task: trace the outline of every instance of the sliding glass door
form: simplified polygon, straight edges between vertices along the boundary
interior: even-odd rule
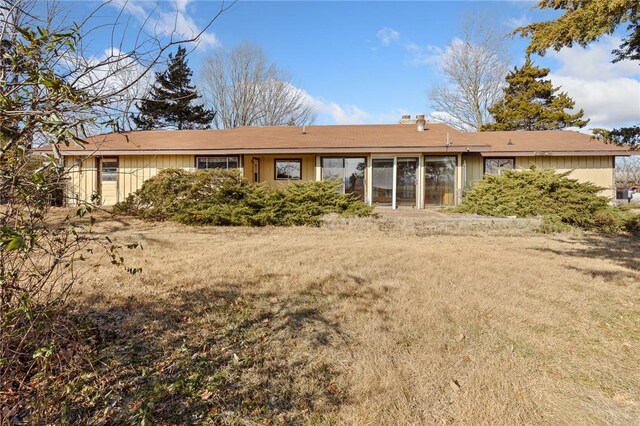
[[[394,159],[372,159],[372,202],[379,205],[392,205],[393,203]]]
[[[418,158],[397,158],[396,179],[396,206],[407,206],[416,207],[417,203],[417,182]]]
[[[407,206],[416,207],[417,203],[418,158],[412,157],[408,158],[385,159],[377,158],[372,159],[372,202],[379,205],[402,206]]]
[[[425,206],[449,206],[455,204],[455,182],[456,156],[425,156]]]

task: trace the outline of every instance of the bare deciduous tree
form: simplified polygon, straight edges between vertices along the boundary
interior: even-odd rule
[[[100,11],[111,4],[127,7],[127,2],[106,1],[99,3],[86,19],[78,23],[59,22],[59,14],[52,12],[51,4],[32,0],[0,0],[0,165],[0,257],[0,423],[52,424],[84,422],[69,416],[66,391],[60,394],[61,383],[70,383],[79,377],[78,367],[82,362],[64,356],[61,351],[68,350],[79,354],[87,349],[80,343],[67,298],[86,258],[102,247],[113,264],[123,265],[120,249],[111,239],[91,233],[91,223],[77,224],[70,216],[53,220],[47,216],[52,202],[61,202],[67,180],[74,172],[74,166],[64,164],[59,147],[72,144],[84,146],[83,137],[100,126],[106,112],[110,115],[121,101],[132,95],[127,93],[144,79],[172,46],[195,41],[229,5],[223,3],[202,32],[185,36],[178,34],[172,24],[161,33],[154,33],[153,22],[146,21],[136,28],[130,27],[123,13],[115,13],[113,21],[106,25]],[[98,58],[83,49],[94,31],[110,31],[112,35],[109,51]],[[32,151],[35,145],[49,146],[51,154],[44,156]],[[95,207],[88,203],[77,211],[80,217]],[[126,70],[126,78],[113,80],[116,70]]]
[[[616,161],[616,180],[615,178],[616,187],[622,189],[640,185],[640,156],[630,156],[628,157],[618,157]]]
[[[214,122],[217,128],[233,128],[239,126],[298,125],[313,123],[316,116],[313,106],[304,91],[292,85],[290,75],[269,62],[261,48],[248,44],[242,44],[228,52],[219,51],[205,60],[201,72],[202,88],[209,106],[217,113]]]
[[[480,131],[482,125],[492,121],[488,109],[501,99],[506,75],[509,69],[508,45],[506,36],[499,33],[484,17],[472,17],[463,22],[465,29],[463,39],[454,39],[442,54],[439,66],[447,81],[445,84],[433,86],[428,95],[432,108],[439,113],[436,118],[462,130]]]

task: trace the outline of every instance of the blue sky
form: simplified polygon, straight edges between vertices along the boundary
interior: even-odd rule
[[[291,72],[293,84],[307,92],[319,108],[318,124],[349,123],[394,123],[403,114],[432,113],[426,94],[430,86],[444,80],[438,69],[438,56],[454,38],[462,35],[461,20],[471,14],[483,14],[490,19],[495,28],[507,34],[516,26],[534,21],[552,19],[559,12],[534,10],[535,1],[413,1],[409,2],[357,1],[348,2],[328,1],[239,1],[216,20],[199,45],[191,52],[189,63],[197,77],[201,60],[216,49],[230,49],[239,43],[247,41],[261,46],[273,62]],[[591,127],[613,127],[640,122],[640,65],[636,63],[610,64],[610,50],[618,46],[622,32],[586,48],[564,49],[536,59],[538,63],[550,67],[552,81],[568,92],[592,119]],[[153,13],[165,18],[179,16],[179,28],[185,33],[201,29],[220,7],[220,2],[186,0],[164,1],[154,10],[155,2],[116,0],[113,5],[101,10],[99,19],[109,22],[122,6],[132,26],[141,25],[144,18]],[[522,63],[526,40],[514,37],[511,47],[512,65]],[[110,47],[111,42],[106,33],[95,33],[90,44],[96,55]],[[70,2],[73,16],[79,17],[96,6],[97,2]]]

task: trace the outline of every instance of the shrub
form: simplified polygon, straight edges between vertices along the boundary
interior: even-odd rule
[[[640,215],[634,215],[625,221],[625,229],[632,234],[638,236],[640,236]]]
[[[123,202],[114,206],[114,212],[132,215],[151,220],[172,220],[189,224],[232,226],[256,226],[275,225],[282,226],[319,224],[322,216],[331,213],[336,213],[346,216],[365,216],[371,214],[372,208],[360,201],[354,195],[337,193],[339,182],[331,181],[295,183],[278,189],[269,189],[263,185],[249,184],[238,171],[216,170],[204,170],[193,172],[176,169],[166,169],[144,183],[142,187]]]
[[[455,210],[462,212],[493,216],[508,216],[512,215],[521,217],[544,216],[543,231],[562,230],[567,225],[589,230],[596,230],[604,232],[619,232],[625,228],[625,222],[630,219],[624,212],[610,205],[608,199],[597,194],[603,189],[591,183],[584,183],[567,177],[570,172],[558,173],[549,169],[538,169],[534,167],[528,170],[505,170],[502,175],[488,175],[481,181],[477,182],[471,190],[466,193],[461,204]]]

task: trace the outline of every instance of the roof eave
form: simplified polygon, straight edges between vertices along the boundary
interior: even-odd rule
[[[226,148],[216,149],[153,149],[120,150],[116,149],[110,150],[104,149],[94,150],[90,149],[80,150],[66,150],[61,153],[65,156],[103,156],[126,155],[227,155],[250,154],[301,154],[354,153],[371,153],[375,154],[382,153],[447,152],[455,153],[474,152],[479,153],[487,149],[487,145],[478,146],[468,145],[463,146],[412,146],[390,147],[315,147],[293,148],[254,148],[230,149]]]
[[[552,151],[484,151],[480,154],[485,157],[506,157],[521,156],[525,157],[538,156],[622,156],[639,155],[640,152],[636,153],[631,151],[621,150],[608,150],[586,151]]]

